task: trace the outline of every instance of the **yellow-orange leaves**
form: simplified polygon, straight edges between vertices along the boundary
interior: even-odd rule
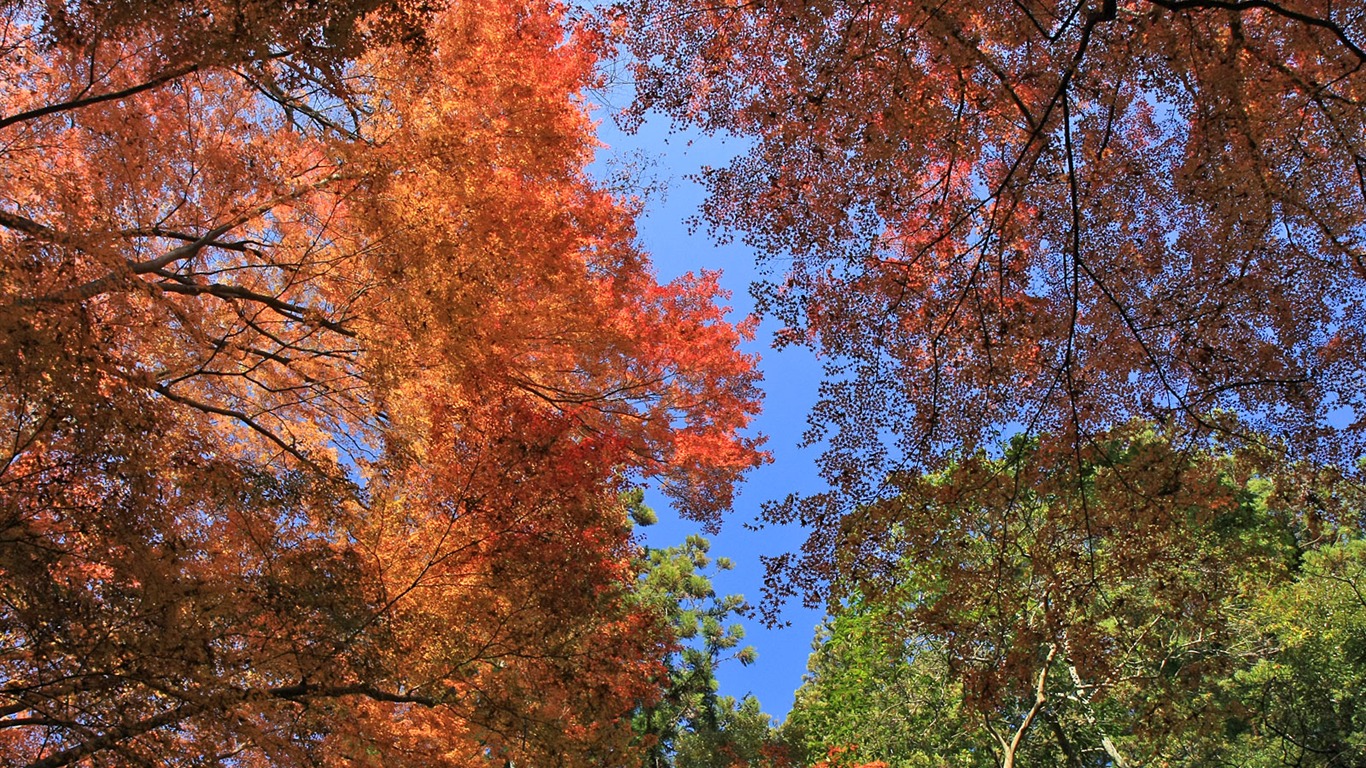
[[[612,764],[624,761],[626,711],[648,697],[663,629],[620,598],[629,585],[629,534],[619,493],[632,480],[658,476],[690,515],[715,520],[739,475],[762,456],[742,432],[757,403],[752,361],[736,350],[745,330],[726,323],[712,276],[659,285],[633,241],[631,213],[584,175],[595,141],[578,92],[590,83],[599,41],[567,26],[560,7],[537,3],[457,2],[435,9],[402,3],[238,4],[11,3],[0,14],[0,182],[0,471],[0,764],[54,766],[171,758],[255,764],[473,765],[494,758]]]

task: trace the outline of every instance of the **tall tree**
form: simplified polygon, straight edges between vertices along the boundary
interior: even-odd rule
[[[625,0],[616,9],[635,63],[636,118],[655,108],[695,126],[749,137],[748,148],[727,167],[709,170],[705,218],[723,231],[740,232],[782,271],[757,288],[758,301],[785,324],[781,343],[807,344],[827,357],[827,378],[808,439],[826,446],[821,471],[833,491],[773,507],[775,521],[798,519],[818,530],[812,551],[785,572],[799,583],[829,572],[823,548],[849,510],[877,497],[891,469],[941,467],[950,452],[991,446],[996,436],[1023,428],[1075,447],[1129,417],[1175,419],[1212,430],[1217,409],[1235,410],[1249,428],[1285,438],[1298,455],[1351,467],[1364,448],[1366,398],[1366,14],[1359,4],[1314,0],[978,0],[953,3],[888,0],[712,2],[697,0]]]
[[[718,573],[734,567],[727,558],[710,558],[708,540],[693,534],[680,546],[645,550],[636,598],[665,621],[671,630],[673,644],[664,659],[665,686],[661,697],[635,712],[634,725],[645,748],[645,763],[648,768],[669,768],[674,765],[679,743],[685,734],[702,732],[719,733],[723,706],[715,673],[719,664],[730,658],[749,665],[756,657],[753,647],[739,647],[745,629],[733,619],[748,609],[742,595],[717,595],[707,570],[713,566]],[[635,507],[651,517],[649,508]]]
[[[741,471],[762,459],[754,440],[739,435],[757,406],[752,361],[736,350],[746,330],[726,323],[712,274],[659,285],[633,242],[632,211],[585,177],[595,139],[579,93],[592,83],[599,39],[569,24],[556,3],[261,3],[11,2],[0,14],[0,490],[0,765],[225,764],[483,765],[489,760],[626,763],[631,708],[659,694],[650,682],[668,638],[661,624],[626,598],[634,582],[622,484],[654,477],[694,518],[715,520]]]
[[[792,765],[790,752],[781,741],[770,716],[762,712],[758,700],[749,694],[740,700],[719,694],[718,666],[727,660],[749,665],[758,657],[751,646],[740,647],[745,627],[734,620],[751,610],[741,595],[717,595],[712,578],[734,566],[728,558],[709,556],[710,544],[703,536],[689,535],[681,545],[664,548],[646,548],[642,553],[639,578],[632,597],[669,626],[671,643],[663,660],[663,691],[659,699],[645,703],[634,713],[633,720],[645,768],[786,768]],[[658,520],[653,511],[643,504],[643,495],[638,489],[625,496],[634,522],[647,525]]]

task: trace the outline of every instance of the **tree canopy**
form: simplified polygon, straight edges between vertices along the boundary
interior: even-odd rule
[[[763,458],[743,429],[758,406],[753,361],[736,349],[748,330],[725,321],[714,274],[659,284],[634,241],[632,205],[597,186],[584,171],[596,144],[583,100],[602,41],[551,3],[262,2],[10,2],[0,14],[0,534],[0,765],[484,765],[488,760],[626,763],[631,710],[659,695],[655,672],[670,641],[667,624],[632,600],[634,552],[621,493],[630,483],[654,477],[689,515],[710,522],[728,505],[737,476]]]
[[[1366,761],[1366,527],[1366,6],[1329,0],[625,0],[597,10],[548,0],[7,0],[0,20],[0,766],[602,766],[676,768],[1339,765]],[[807,345],[825,361],[824,381],[807,436],[829,490],[769,503],[764,520],[808,528],[802,553],[769,553],[769,611],[794,594],[829,610],[791,717],[776,727],[754,698],[721,696],[714,671],[722,658],[754,659],[733,619],[747,604],[712,587],[707,540],[645,550],[632,528],[651,517],[638,487],[654,483],[687,519],[715,528],[746,471],[762,463],[757,360],[741,351],[758,320],[729,321],[717,274],[701,271],[662,284],[635,237],[640,201],[590,175],[597,140],[586,93],[606,83],[602,60],[621,53],[635,83],[628,124],[660,109],[677,123],[743,138],[741,156],[702,175],[710,193],[701,216],[721,237],[743,236],[772,270],[752,291],[783,345]]]
[[[679,122],[748,139],[747,148],[727,166],[706,170],[705,220],[725,235],[743,235],[778,272],[754,291],[761,305],[783,324],[781,343],[809,345],[827,360],[825,381],[807,439],[825,447],[821,470],[831,492],[774,505],[769,516],[814,527],[813,548],[781,572],[814,591],[829,574],[828,546],[846,513],[885,494],[884,482],[899,469],[935,469],[1021,429],[1075,449],[1129,418],[1174,419],[1206,432],[1229,427],[1211,415],[1222,410],[1240,414],[1240,431],[1280,437],[1296,455],[1355,470],[1366,432],[1366,314],[1366,16],[1359,4],[1306,0],[1227,2],[1220,0],[988,0],[952,3],[887,0],[704,2],[700,0],[628,0],[615,6],[639,95],[631,116],[662,110]]]
[[[1079,483],[1066,463],[1036,473],[1018,456],[1037,447],[1018,440],[1000,460],[971,459],[938,473],[911,479],[934,487],[886,501],[866,513],[892,527],[876,539],[895,569],[849,562],[850,589],[817,638],[806,679],[783,729],[811,763],[833,755],[839,765],[936,766],[1213,766],[1348,765],[1362,759],[1358,642],[1352,638],[1366,605],[1360,598],[1363,500],[1359,490],[1331,486],[1294,468],[1255,467],[1255,456],[1218,447],[1181,456],[1162,432],[1135,427],[1089,460]],[[1067,514],[1068,507],[1088,507],[1090,516]]]

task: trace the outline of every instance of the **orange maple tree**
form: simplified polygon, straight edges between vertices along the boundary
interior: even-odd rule
[[[828,571],[843,517],[858,505],[896,492],[884,483],[895,469],[941,469],[950,455],[970,455],[1009,433],[1045,434],[1075,455],[1109,428],[1135,417],[1184,423],[1198,436],[1230,424],[1210,414],[1236,411],[1241,434],[1278,435],[1295,454],[1351,468],[1366,446],[1366,44],[1366,13],[1359,4],[1311,0],[986,0],[952,3],[886,0],[724,2],[645,0],[620,3],[612,16],[634,56],[638,119],[654,108],[707,130],[735,132],[753,141],[730,166],[709,171],[705,218],[722,230],[741,233],[782,270],[755,295],[785,326],[779,342],[809,345],[827,359],[827,378],[807,439],[826,446],[821,470],[832,492],[773,506],[776,521],[799,519],[817,530],[804,558],[789,559],[785,576],[807,582]]]
[[[253,2],[32,2],[0,7],[0,537],[0,765],[225,764],[482,765],[492,760],[614,764],[626,761],[629,709],[646,699],[668,639],[660,619],[629,602],[631,543],[621,490],[654,477],[690,516],[714,522],[742,471],[763,459],[755,440],[740,434],[758,405],[753,361],[736,350],[747,329],[726,322],[714,274],[659,284],[633,241],[632,206],[597,187],[583,171],[596,144],[580,93],[591,84],[600,38],[569,23],[557,3]]]

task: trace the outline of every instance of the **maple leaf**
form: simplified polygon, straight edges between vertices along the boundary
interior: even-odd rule
[[[659,285],[634,241],[631,207],[595,186],[584,169],[596,144],[581,96],[603,41],[569,23],[555,3],[233,2],[13,2],[0,10],[0,382],[0,763],[50,767],[147,761],[247,765],[483,765],[491,758],[598,765],[622,762],[630,752],[629,712],[654,694],[667,630],[630,600],[632,544],[620,492],[632,483],[659,477],[692,516],[714,520],[744,470],[763,460],[756,439],[741,434],[758,406],[754,362],[737,350],[745,331],[726,322],[714,278]]]

